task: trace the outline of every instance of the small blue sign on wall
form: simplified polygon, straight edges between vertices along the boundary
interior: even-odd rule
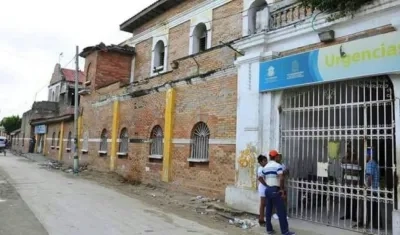
[[[46,125],[39,125],[35,126],[35,134],[45,134],[47,129]]]

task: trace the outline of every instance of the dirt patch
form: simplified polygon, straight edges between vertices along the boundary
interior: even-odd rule
[[[93,170],[86,170],[78,174],[81,178],[95,182],[106,187],[111,188],[133,198],[139,199],[148,204],[159,208],[164,211],[171,212],[183,218],[189,219],[212,228],[225,231],[231,235],[250,235],[259,234],[260,229],[256,221],[255,216],[246,214],[239,211],[232,210],[224,205],[224,203],[216,199],[203,197],[200,195],[191,195],[180,192],[173,191],[153,185],[146,185],[135,182],[129,182],[119,175],[115,173],[105,172],[101,172]]]

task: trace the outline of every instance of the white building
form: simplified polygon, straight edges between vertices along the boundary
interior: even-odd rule
[[[226,202],[234,208],[258,214],[259,198],[256,189],[256,156],[271,149],[279,149],[290,170],[287,185],[289,195],[288,216],[361,232],[371,233],[370,227],[355,226],[351,219],[365,224],[370,214],[376,215],[383,224],[379,231],[394,235],[398,218],[396,210],[400,207],[398,180],[400,168],[400,139],[400,129],[396,127],[400,119],[400,0],[378,0],[362,9],[353,17],[327,22],[329,15],[304,9],[296,1],[286,0],[267,5],[263,0],[244,0],[243,27],[243,36],[248,36],[236,42],[235,47],[245,55],[236,60],[238,71],[237,145],[236,184],[226,189]],[[380,169],[380,186],[377,193],[363,187],[365,173],[367,148],[373,148],[376,161]],[[357,184],[351,186],[346,184],[342,163],[348,147],[351,151],[351,157],[361,169]],[[347,208],[354,208],[356,215],[349,220],[340,220]],[[372,208],[372,213],[365,213],[367,207]],[[380,203],[368,203],[372,200]],[[379,209],[373,208],[377,204]]]

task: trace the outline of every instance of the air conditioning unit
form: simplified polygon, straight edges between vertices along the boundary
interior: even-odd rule
[[[154,66],[153,73],[157,73],[163,71],[164,67],[162,64],[161,66],[155,67]]]

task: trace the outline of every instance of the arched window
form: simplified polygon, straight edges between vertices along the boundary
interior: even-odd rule
[[[52,137],[51,143],[51,147],[54,148],[56,142],[55,141],[56,136],[56,132],[53,132]]]
[[[158,41],[154,49],[154,68],[156,71],[154,72],[159,72],[156,70],[162,70],[164,69],[165,61],[165,47],[164,42],[160,40],[161,41]]]
[[[253,2],[248,11],[248,26],[249,34],[253,34],[265,29],[268,27],[269,17],[268,11],[267,4],[265,0],[257,0]]]
[[[57,147],[58,148],[59,148],[62,140],[61,137],[62,139],[61,134],[61,133],[59,130],[58,134]]]
[[[72,134],[71,130],[68,134],[67,144],[66,148],[70,150],[71,148],[72,136]]]
[[[150,138],[151,138],[150,153],[151,157],[156,158],[161,158],[163,154],[163,131],[161,127],[162,126],[156,125],[152,130]]]
[[[108,151],[107,142],[107,130],[105,129],[103,129],[101,133],[100,140],[100,151],[104,153],[106,153]]]
[[[191,152],[189,161],[192,162],[208,162],[209,160],[209,146],[210,132],[208,126],[203,122],[198,122],[194,127],[192,131],[191,142]]]
[[[89,144],[89,135],[88,131],[85,131],[83,136],[82,151],[83,152],[88,152]]]
[[[199,23],[195,28],[193,32],[192,38],[193,42],[193,54],[207,50],[209,48],[207,37],[207,28],[205,24],[203,23]]]
[[[120,133],[119,154],[120,153],[119,155],[126,155],[128,153],[129,137],[127,128],[123,128]]]

